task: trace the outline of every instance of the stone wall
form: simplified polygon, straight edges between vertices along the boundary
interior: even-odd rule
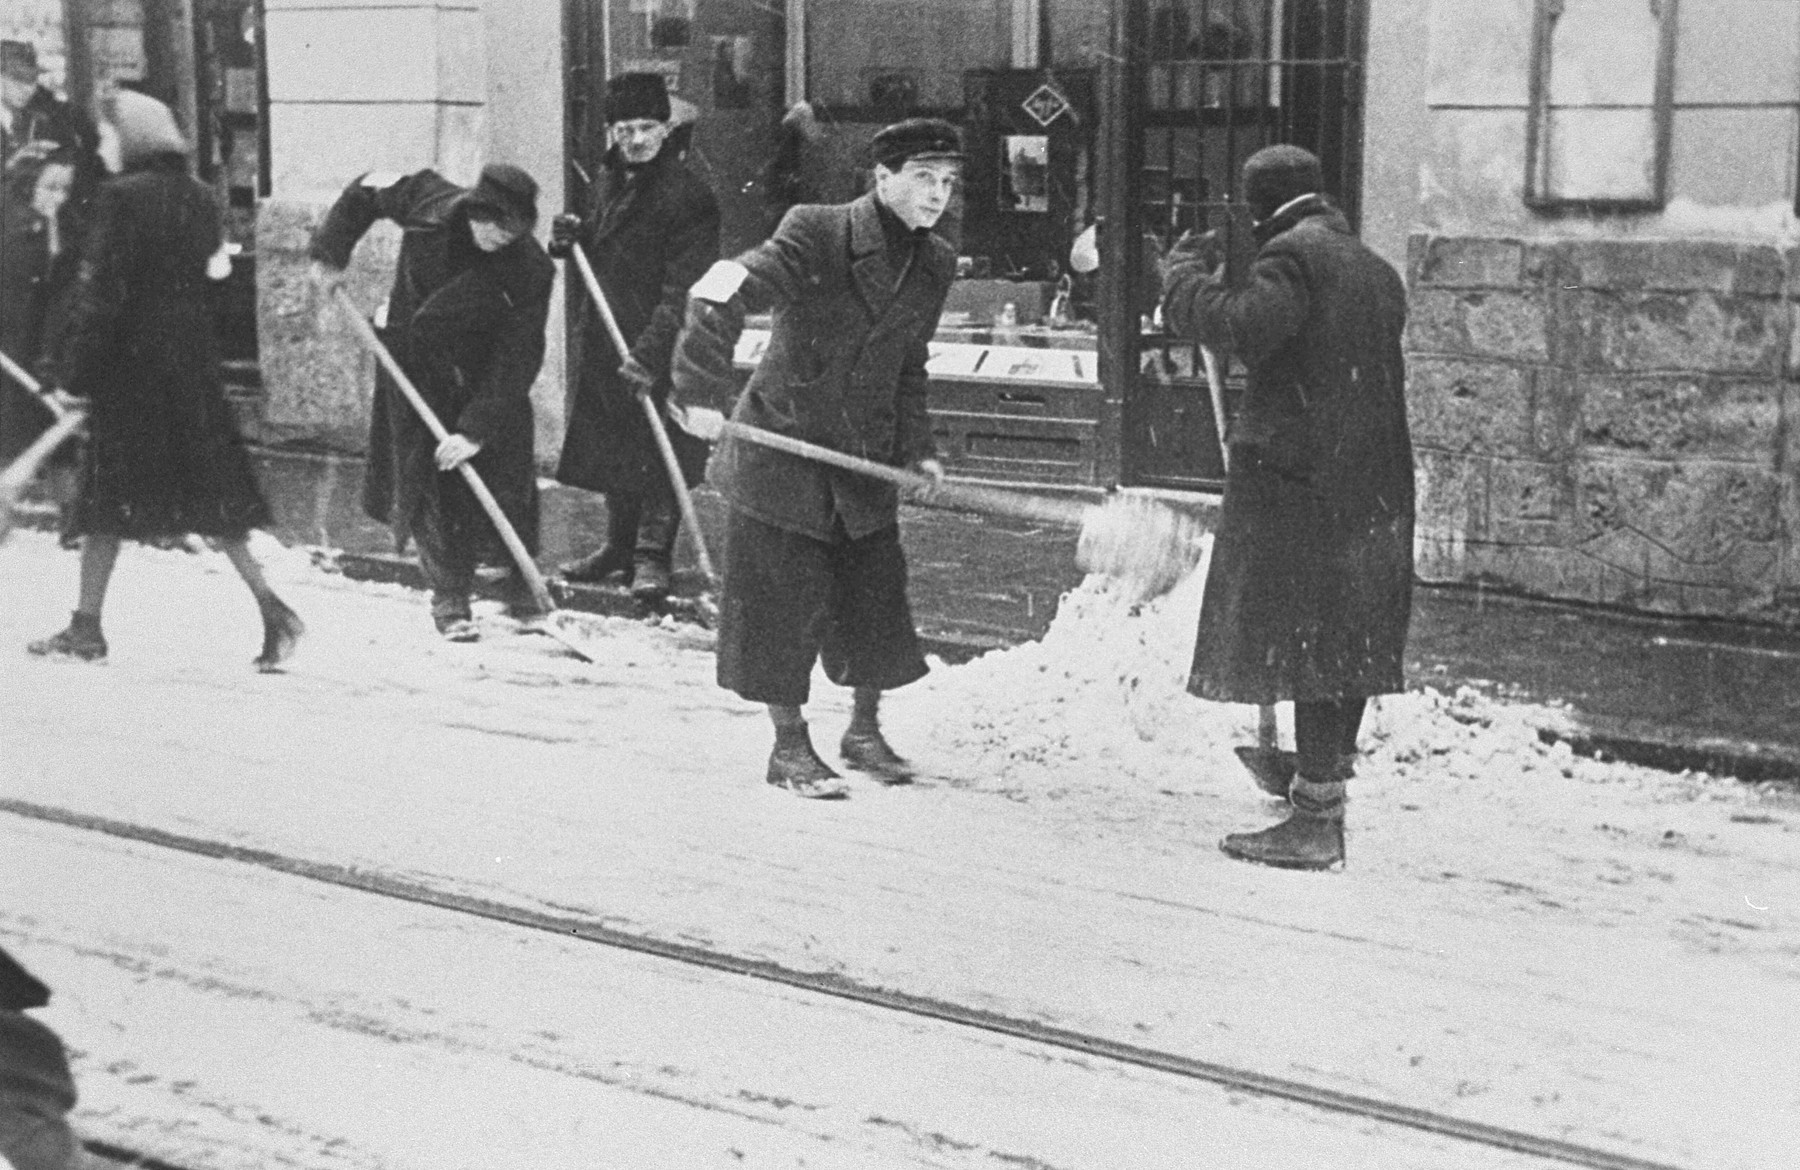
[[[1660,612],[1758,619],[1800,617],[1800,484],[1800,336],[1794,326],[1800,283],[1795,252],[1775,246],[1696,240],[1554,240],[1418,233],[1409,248],[1409,391],[1420,484],[1418,568],[1422,580],[1491,584],[1528,593]]]

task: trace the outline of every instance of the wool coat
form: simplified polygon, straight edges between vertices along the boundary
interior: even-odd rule
[[[928,408],[927,352],[954,274],[954,250],[941,236],[927,232],[901,272],[891,264],[874,194],[846,204],[791,208],[770,240],[736,258],[749,274],[725,304],[692,296],[673,367],[674,399],[679,405],[727,409],[737,385],[731,365],[745,314],[772,311],[772,336],[766,351],[731,413],[735,421],[890,465],[905,466],[936,455]],[[897,522],[898,495],[892,484],[725,436],[713,455],[709,477],[731,506],[775,527],[830,542],[838,528],[855,540]]]
[[[1402,690],[1403,656],[1411,603],[1414,493],[1412,452],[1406,412],[1402,337],[1407,308],[1403,282],[1394,269],[1355,238],[1343,216],[1322,197],[1311,197],[1259,228],[1260,247],[1241,287],[1231,288],[1202,261],[1176,262],[1170,269],[1163,312],[1170,329],[1240,356],[1249,371],[1245,396],[1227,431],[1230,455],[1222,514],[1203,600],[1189,690],[1202,698],[1249,703],[1355,698]]]
[[[65,389],[92,400],[87,457],[71,527],[74,532],[114,534],[143,540],[192,533],[236,538],[271,519],[220,381],[208,261],[221,246],[221,211],[210,188],[191,177],[180,154],[150,155],[102,185],[91,204],[92,218],[75,287],[61,371]]]
[[[84,214],[71,200],[62,206],[57,216],[58,252],[50,252],[51,226],[32,205],[32,193],[43,164],[35,162],[17,166],[5,175],[6,199],[0,203],[0,349],[35,375],[45,387],[58,384],[54,358],[60,351],[80,261]],[[22,386],[15,386],[10,378],[0,378],[0,460],[15,456],[53,420],[51,414]]]
[[[312,241],[311,256],[335,268],[345,267],[358,240],[377,219],[391,219],[404,230],[382,339],[446,428],[481,445],[471,462],[528,548],[536,549],[538,509],[531,388],[542,364],[554,265],[529,232],[490,254],[474,244],[463,199],[468,191],[428,169],[376,187],[360,178],[341,194]],[[435,465],[436,439],[385,373],[380,371],[372,413],[362,502],[367,515],[393,527],[398,547],[403,547],[429,507],[450,532],[473,542],[478,559],[510,564],[510,558],[458,472],[440,472]]]
[[[687,290],[718,257],[720,215],[713,195],[667,144],[655,160],[632,173],[611,154],[598,179],[591,207],[584,217],[581,243],[635,360],[655,377],[651,396],[660,410],[668,395],[670,358],[683,320]],[[617,373],[621,358],[583,285],[580,321],[581,364],[570,405],[566,435],[557,473],[558,481],[593,491],[641,494],[664,491],[668,474],[633,385]],[[707,444],[674,427],[669,434],[689,487],[703,479]]]

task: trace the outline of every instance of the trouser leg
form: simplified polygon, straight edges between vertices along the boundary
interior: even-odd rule
[[[644,495],[635,535],[632,593],[637,597],[650,600],[661,600],[670,590],[673,546],[680,523],[680,515],[671,490],[665,484],[660,492],[652,491]]]
[[[412,535],[418,551],[421,566],[432,595],[432,611],[436,618],[468,617],[470,610],[469,603],[474,581],[474,556],[466,541],[448,532],[441,518],[433,513],[414,526]]]
[[[1355,697],[1343,699],[1295,703],[1295,738],[1299,773],[1315,781],[1340,779],[1340,771],[1346,779],[1356,753],[1356,741],[1366,704],[1366,698]]]

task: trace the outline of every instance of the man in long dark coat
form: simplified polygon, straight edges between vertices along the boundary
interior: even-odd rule
[[[1245,164],[1245,197],[1257,219],[1258,251],[1241,286],[1231,288],[1207,258],[1177,258],[1168,271],[1163,315],[1172,330],[1239,354],[1250,371],[1244,399],[1227,432],[1230,456],[1221,522],[1204,597],[1189,691],[1204,699],[1245,703],[1294,702],[1298,767],[1289,791],[1291,816],[1268,830],[1227,836],[1220,845],[1231,857],[1292,868],[1326,868],[1344,859],[1343,808],[1366,697],[1403,690],[1403,652],[1410,614],[1414,488],[1401,347],[1406,308],[1404,284],[1394,269],[1355,238],[1343,216],[1322,193],[1319,160],[1299,147],[1278,146],[1259,151]]]
[[[554,266],[530,232],[536,220],[536,182],[517,166],[489,164],[472,190],[458,186],[431,169],[401,177],[364,175],[346,187],[313,238],[310,251],[326,286],[339,279],[359,239],[378,218],[395,221],[405,232],[381,335],[394,356],[451,434],[441,444],[382,372],[373,405],[363,498],[366,514],[392,526],[399,548],[413,540],[432,591],[432,615],[439,632],[452,641],[474,641],[479,635],[469,610],[477,563],[512,564],[503,542],[456,469],[470,460],[529,550],[536,551],[538,511],[531,388],[542,364]],[[533,608],[521,575],[513,573],[509,598],[515,614]]]
[[[954,273],[954,251],[933,229],[948,205],[960,173],[961,145],[955,126],[918,118],[886,128],[875,137],[875,191],[848,204],[794,206],[767,242],[710,270],[690,294],[686,327],[676,350],[672,407],[681,425],[701,437],[717,437],[733,392],[732,355],[746,312],[774,311],[771,345],[735,406],[734,421],[941,478],[927,407],[927,353]],[[829,679],[854,689],[854,715],[839,747],[846,763],[887,783],[905,783],[911,773],[879,731],[880,694],[926,674],[906,594],[906,566],[898,535],[897,495],[893,485],[727,436],[713,456],[711,477],[729,505],[717,666],[719,684],[769,708],[777,736],[766,779],[805,797],[844,796],[839,776],[814,751],[801,713],[815,662],[822,659]]]
[[[593,304],[583,292],[582,358],[557,475],[558,481],[607,495],[608,537],[603,548],[562,568],[568,581],[597,582],[621,572],[630,576],[633,595],[649,603],[660,602],[669,591],[672,551],[681,519],[671,480],[637,396],[647,389],[660,410],[668,395],[670,357],[681,325],[687,290],[719,256],[719,210],[712,192],[687,168],[670,142],[670,102],[660,74],[626,73],[609,82],[605,111],[610,145],[597,174],[587,215],[557,217],[551,253],[560,257],[577,245],[585,251],[631,352],[619,355]],[[705,466],[706,444],[676,429],[670,436],[688,486],[700,482]]]

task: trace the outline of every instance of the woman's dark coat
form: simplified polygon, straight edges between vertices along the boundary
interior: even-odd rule
[[[1250,703],[1366,696],[1403,690],[1403,652],[1410,614],[1414,488],[1401,347],[1406,308],[1404,284],[1392,268],[1356,239],[1342,216],[1322,198],[1312,197],[1258,230],[1263,241],[1243,287],[1233,291],[1197,260],[1171,267],[1163,315],[1172,330],[1237,354],[1250,371],[1242,406],[1228,428],[1230,460],[1221,521],[1205,591],[1189,691],[1205,699]]]
[[[81,215],[70,200],[59,210],[59,252],[51,257],[49,225],[32,205],[32,197],[43,163],[16,164],[4,177],[6,197],[0,204],[0,350],[34,374],[45,387],[56,384],[52,355],[58,351],[80,263]],[[11,459],[52,422],[52,416],[26,388],[0,376],[0,459]]]
[[[666,144],[658,157],[631,176],[612,154],[600,173],[592,207],[584,219],[583,247],[636,360],[657,379],[651,393],[659,410],[669,394],[669,362],[683,319],[688,289],[719,256],[719,211],[714,197]],[[581,364],[572,398],[557,480],[592,491],[644,494],[665,485],[668,475],[633,386],[617,374],[620,358],[583,284],[581,294]],[[703,478],[708,446],[674,427],[669,434],[690,487]],[[580,283],[571,264],[570,283]]]
[[[890,261],[880,214],[872,193],[848,204],[795,206],[768,241],[736,258],[750,275],[723,306],[694,297],[674,362],[676,402],[726,410],[737,387],[731,360],[745,314],[773,310],[772,340],[732,412],[735,421],[898,467],[936,456],[928,408],[928,349],[954,274],[955,250],[935,232],[919,238],[911,261],[898,271]],[[897,523],[897,493],[892,484],[726,437],[713,456],[710,478],[732,506],[767,524],[829,542],[839,524],[854,539]]]
[[[194,533],[235,538],[269,522],[269,515],[220,382],[207,264],[222,242],[220,210],[211,190],[190,176],[181,155],[155,155],[102,185],[91,204],[92,221],[83,249],[61,368],[64,388],[92,400],[87,456],[72,531],[152,538]]]
[[[554,266],[529,232],[494,253],[483,253],[473,242],[462,201],[467,191],[428,169],[376,189],[360,178],[342,193],[313,239],[311,255],[335,268],[345,267],[358,240],[378,218],[394,220],[404,231],[382,339],[449,432],[462,434],[482,446],[471,462],[528,548],[536,551],[538,509],[531,388],[542,364]],[[403,548],[427,507],[435,510],[452,532],[475,541],[478,559],[507,564],[511,560],[458,472],[438,472],[435,462],[436,439],[384,372],[380,372],[373,406],[362,504],[368,516],[390,524]]]

